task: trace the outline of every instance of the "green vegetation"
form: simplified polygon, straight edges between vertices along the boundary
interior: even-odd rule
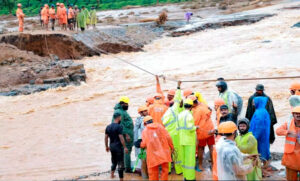
[[[21,3],[23,7],[23,11],[26,15],[27,16],[31,16],[36,15],[39,13],[40,7],[47,3],[47,4],[51,5],[52,4],[56,4],[56,2],[61,2],[65,4],[65,5],[69,4],[78,5],[79,7],[84,6],[85,6],[89,9],[93,6],[94,6],[99,10],[116,9],[120,9],[125,6],[137,6],[135,5],[145,6],[154,5],[159,1],[159,3],[175,3],[187,1],[189,0],[64,0],[59,1],[55,0],[0,0],[0,15],[2,15],[15,14],[16,8],[17,3]]]

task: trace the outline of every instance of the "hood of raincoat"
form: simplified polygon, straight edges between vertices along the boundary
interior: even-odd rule
[[[216,85],[216,87],[221,87],[221,91],[220,92],[222,93],[226,91],[227,89],[227,83],[223,81],[219,81]]]
[[[292,95],[289,99],[289,102],[291,107],[295,107],[300,106],[300,96],[296,95]]]
[[[267,97],[256,97],[255,99],[254,97],[254,102],[256,110],[257,109],[261,109],[266,107],[268,99]]]
[[[247,134],[250,126],[249,124],[249,120],[246,118],[242,118],[238,121],[238,125],[242,123],[246,124],[247,125],[247,129],[245,131],[241,131],[239,128],[239,130],[242,135]]]
[[[121,103],[119,103],[115,105],[114,110],[118,110],[119,109],[123,110],[121,105],[119,104]]]

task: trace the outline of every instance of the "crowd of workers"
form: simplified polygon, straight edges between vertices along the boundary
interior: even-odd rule
[[[168,180],[168,174],[174,169],[176,174],[182,174],[184,180],[196,180],[196,173],[203,170],[202,162],[204,153],[204,148],[208,146],[211,160],[212,176],[214,180],[260,180],[264,177],[270,176],[270,145],[275,141],[275,133],[279,136],[285,136],[284,154],[282,160],[282,165],[286,166],[286,180],[300,180],[300,82],[296,82],[291,85],[289,102],[291,107],[291,114],[288,120],[274,131],[273,127],[277,122],[272,100],[264,92],[264,85],[258,83],[255,93],[249,98],[245,118],[241,114],[243,103],[242,98],[234,91],[227,86],[227,82],[222,78],[218,78],[216,86],[220,95],[215,101],[216,120],[212,121],[212,110],[200,93],[188,89],[181,91],[181,82],[178,82],[177,89],[169,90],[166,98],[161,89],[158,76],[156,77],[157,87],[155,95],[146,99],[146,104],[138,108],[139,116],[134,123],[127,112],[130,101],[128,97],[122,96],[115,107],[112,123],[106,128],[105,135],[106,151],[110,151],[112,158],[111,177],[114,177],[114,173],[118,164],[119,179],[123,181],[123,172],[130,173],[138,170],[144,179],[155,180]],[[132,165],[130,156],[134,145],[135,149],[136,164]]]
[[[67,8],[65,7],[64,3],[56,3],[56,7],[53,3],[50,8],[48,4],[46,4],[40,8],[39,16],[40,14],[40,19],[41,27],[45,29],[46,30],[48,30],[50,22],[51,29],[54,31],[56,25],[60,27],[61,30],[67,31],[68,28],[70,31],[74,31],[75,29],[79,29],[82,31],[89,28],[89,25],[93,26],[95,29],[97,21],[96,11],[95,7],[91,7],[91,8],[90,12],[85,6],[82,6],[80,10],[76,4],[73,9],[73,4],[69,4]],[[19,21],[19,32],[23,32],[24,26],[24,19],[25,15],[22,10],[22,6],[19,2],[18,7],[16,13],[16,15]],[[57,22],[57,24],[54,23]]]

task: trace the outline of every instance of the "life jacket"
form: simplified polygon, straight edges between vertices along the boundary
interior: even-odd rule
[[[293,133],[289,133],[286,137],[284,151],[284,153],[293,153],[295,148],[295,145],[297,140],[296,129],[294,119],[289,119],[287,123],[287,130]]]

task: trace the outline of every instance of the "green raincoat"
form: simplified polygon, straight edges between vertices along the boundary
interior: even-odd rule
[[[91,19],[91,23],[89,24],[93,25],[97,24],[97,19],[96,10],[94,9],[95,10],[91,10],[90,15]]]
[[[83,11],[85,15],[86,23],[88,26],[91,22],[90,21],[90,14],[88,10],[87,9],[83,9],[85,10],[81,10]]]
[[[77,17],[77,24],[79,28],[86,28],[86,20],[85,15],[83,11],[82,11],[77,15],[76,19]]]
[[[253,135],[252,132],[245,133],[247,134],[237,136],[235,140],[237,146],[242,153],[247,154],[258,154],[257,144],[257,140],[256,139]],[[262,178],[262,172],[260,168],[254,167],[253,171],[251,173],[247,174],[247,180],[261,180]]]

